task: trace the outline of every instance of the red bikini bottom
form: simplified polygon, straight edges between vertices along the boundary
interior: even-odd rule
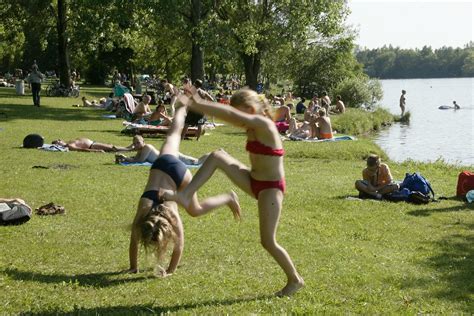
[[[281,190],[284,194],[286,186],[285,179],[283,178],[279,180],[275,181],[263,181],[257,180],[251,177],[251,189],[256,199],[258,199],[258,195],[262,190],[275,188]]]

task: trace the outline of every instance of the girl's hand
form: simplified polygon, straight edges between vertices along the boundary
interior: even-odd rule
[[[183,87],[184,92],[188,97],[192,97],[197,91],[195,87],[190,83],[186,83]]]

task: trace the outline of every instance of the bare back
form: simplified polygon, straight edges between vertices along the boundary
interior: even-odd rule
[[[316,119],[317,124],[318,123],[320,130],[321,133],[332,133],[332,128],[330,118],[326,116],[321,116]]]

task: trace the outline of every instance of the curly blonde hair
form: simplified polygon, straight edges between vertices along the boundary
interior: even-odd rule
[[[172,221],[169,215],[171,209],[161,204],[160,205],[154,206],[146,216],[141,226],[141,241],[147,251],[151,248],[155,248],[155,253],[158,261],[160,261],[165,253],[169,242],[175,238],[175,234],[173,228]]]
[[[272,109],[270,105],[265,96],[257,94],[256,92],[248,88],[243,88],[232,95],[230,101],[230,105],[234,107],[241,106],[252,107],[257,114],[262,114],[267,117],[271,119],[272,117]]]

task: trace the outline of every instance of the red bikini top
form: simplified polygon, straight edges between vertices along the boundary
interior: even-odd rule
[[[246,148],[247,151],[254,154],[268,155],[271,156],[283,156],[284,154],[284,149],[274,149],[268,146],[263,144],[256,140],[254,141],[247,141]]]

